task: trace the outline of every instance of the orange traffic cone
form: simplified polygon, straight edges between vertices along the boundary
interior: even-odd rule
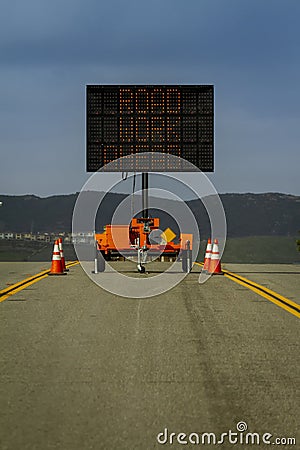
[[[64,255],[62,241],[63,243],[62,238],[59,238],[58,240],[59,248],[61,259],[62,267],[62,269],[65,273],[66,272],[70,270],[66,268],[65,260]]]
[[[66,274],[63,270],[62,266],[60,253],[58,240],[56,240],[54,245],[52,261],[51,269],[50,270],[49,275],[66,275]]]
[[[204,261],[204,265],[202,271],[204,272],[208,272],[209,268],[210,261],[212,248],[211,240],[209,237],[207,244]]]
[[[212,274],[216,274],[223,275],[223,273],[221,269],[221,264],[218,245],[218,240],[216,239],[215,238],[212,250],[211,255],[209,266],[208,273]]]

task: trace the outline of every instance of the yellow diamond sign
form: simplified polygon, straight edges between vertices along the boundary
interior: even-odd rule
[[[168,243],[172,241],[176,236],[176,234],[169,228],[167,228],[164,232],[163,231],[161,235],[162,239],[163,239]]]

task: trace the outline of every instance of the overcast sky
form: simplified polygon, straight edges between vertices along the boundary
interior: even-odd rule
[[[299,170],[300,148],[300,2],[296,0],[106,0],[2,0],[0,22],[0,139],[1,151],[0,174],[0,194],[19,194],[32,193],[43,196],[79,191],[89,175],[85,173],[85,84],[116,84],[171,84],[176,83],[215,84],[215,173],[209,176],[219,192],[282,192],[300,195]]]

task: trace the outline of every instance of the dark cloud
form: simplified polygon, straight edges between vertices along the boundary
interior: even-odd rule
[[[8,12],[2,16],[2,25],[0,30],[2,63],[13,64],[65,64],[100,63],[105,64],[158,62],[165,61],[178,63],[182,61],[191,63],[200,62],[224,64],[240,67],[259,63],[263,65],[280,58],[281,64],[288,60],[292,54],[297,55],[298,23],[294,8],[287,9],[284,1],[274,1],[263,4],[259,1],[207,1],[191,0],[184,3],[178,0],[170,0],[146,2],[133,0],[126,2],[113,0],[109,2],[89,1],[84,2],[70,1],[41,2],[29,0],[25,3],[7,3]],[[300,7],[294,4],[299,13]]]

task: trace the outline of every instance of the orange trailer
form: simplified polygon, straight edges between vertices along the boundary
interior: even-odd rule
[[[176,236],[172,233],[168,242],[168,234],[163,233],[152,233],[156,230],[159,230],[159,226],[160,222],[159,218],[133,218],[129,225],[106,225],[103,232],[94,234],[97,245],[97,249],[101,253],[104,260],[110,260],[112,256],[116,256],[120,255],[127,256],[138,256],[139,251],[142,251],[145,256],[150,260],[163,255],[173,256],[182,258],[184,271],[189,271],[189,263],[185,264],[185,260],[191,260],[191,254],[193,242],[193,234],[182,233],[179,238],[178,243],[173,242]],[[145,272],[142,263],[147,261],[144,260],[138,264],[138,271]]]

